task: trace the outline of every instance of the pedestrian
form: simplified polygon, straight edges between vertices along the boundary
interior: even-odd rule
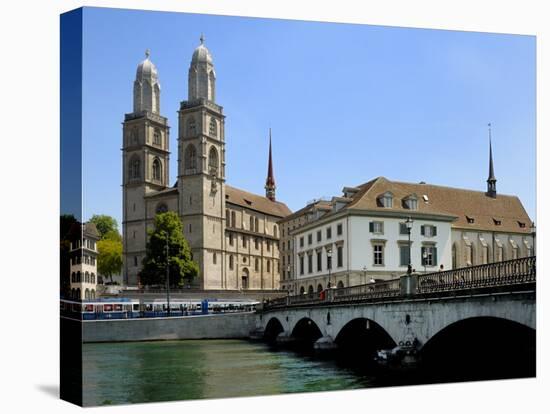
[[[439,268],[439,272],[440,272],[444,271],[444,266],[442,263]]]

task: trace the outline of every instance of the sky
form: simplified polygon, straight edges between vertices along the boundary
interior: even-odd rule
[[[215,102],[223,107],[226,118],[226,178],[229,185],[263,195],[267,169],[269,127],[272,131],[274,168],[278,199],[295,211],[312,199],[340,195],[343,186],[356,186],[380,175],[395,181],[418,182],[484,191],[488,174],[488,122],[492,124],[493,154],[498,193],[518,195],[531,218],[536,221],[536,178],[535,173],[536,129],[535,36],[527,36],[361,25],[111,9],[85,8],[83,23],[83,144],[83,215],[86,220],[95,214],[109,214],[122,223],[122,123],[125,113],[132,113],[132,93],[137,65],[144,59],[145,50],[150,48],[152,61],[158,70],[161,87],[161,113],[170,124],[171,186],[177,176],[177,112],[180,101],[187,99],[187,79],[190,60],[202,32],[213,59],[217,77]]]

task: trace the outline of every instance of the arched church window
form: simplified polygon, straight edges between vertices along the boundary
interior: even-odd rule
[[[217,129],[218,129],[217,125],[217,121],[213,118],[211,118],[209,126],[209,134],[214,137],[217,137]]]
[[[136,156],[135,156],[131,159],[130,164],[130,168],[129,173],[130,179],[139,179],[141,175],[141,170],[140,172],[141,166],[140,159]]]
[[[130,133],[130,140],[132,144],[137,144],[138,140],[138,132],[137,128],[133,128]]]
[[[188,119],[187,126],[187,135],[190,136],[194,136],[196,133],[196,123],[194,118],[192,117]]]
[[[185,166],[186,171],[190,172],[194,172],[195,169],[196,171],[196,165],[197,161],[196,150],[194,145],[191,144],[187,147],[184,160]]]
[[[209,152],[209,160],[208,158],[209,172],[212,176],[213,175],[217,176],[218,172],[218,155],[217,151],[215,147],[211,147],[210,151]]]
[[[160,214],[165,213],[168,211],[168,208],[166,204],[164,203],[159,203],[156,208],[156,214]]]
[[[159,129],[155,127],[153,139],[153,144],[156,145],[161,145],[161,133]]]
[[[160,160],[157,157],[153,162],[152,168],[152,172],[153,180],[157,181],[161,181],[162,172],[162,168]]]

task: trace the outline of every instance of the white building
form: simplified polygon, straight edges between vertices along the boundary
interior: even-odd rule
[[[421,183],[416,184],[391,181],[381,176],[357,187],[344,187],[342,197],[334,197],[331,202],[332,209],[318,212],[317,217],[312,217],[301,226],[292,230],[287,227],[287,219],[280,221],[280,227],[290,233],[293,239],[292,281],[287,281],[290,290],[296,293],[321,290],[329,285],[350,286],[368,283],[373,280],[394,278],[406,273],[409,261],[409,235],[406,221],[413,220],[410,235],[411,267],[418,272],[427,272],[460,267],[483,264],[533,255],[533,234],[531,228],[531,221],[517,197],[497,194],[491,159],[490,173],[487,192],[466,190]]]
[[[95,224],[91,223],[81,225],[81,231],[75,231],[77,237],[72,240],[70,253],[70,283],[71,297],[74,299],[96,299],[98,279],[97,281],[97,255],[98,257],[97,243],[100,238],[97,230]]]

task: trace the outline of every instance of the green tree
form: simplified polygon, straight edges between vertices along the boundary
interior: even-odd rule
[[[60,290],[61,296],[69,297],[70,293],[70,247],[72,239],[71,234],[71,230],[74,226],[79,224],[74,215],[66,214],[60,215]]]
[[[115,218],[107,215],[93,215],[89,222],[90,222],[95,224],[101,238],[104,239],[106,234],[115,231],[118,235],[118,224]]]
[[[105,276],[109,277],[110,281],[113,282],[112,275],[120,273],[122,266],[122,243],[117,232],[118,240],[109,238],[98,241],[97,246],[99,254],[98,257],[98,273]]]
[[[169,270],[169,278],[171,287],[183,287],[186,281],[189,283],[192,279],[198,275],[198,266],[192,259],[191,250],[187,241],[183,235],[183,227],[179,217],[175,212],[160,213],[156,215],[154,223],[154,229],[148,230],[149,237],[146,248],[146,255],[143,261],[143,268],[140,274],[140,280],[143,285],[155,285],[159,284],[164,285],[166,282],[166,271],[167,265]],[[167,253],[167,239],[168,241],[168,256]]]

